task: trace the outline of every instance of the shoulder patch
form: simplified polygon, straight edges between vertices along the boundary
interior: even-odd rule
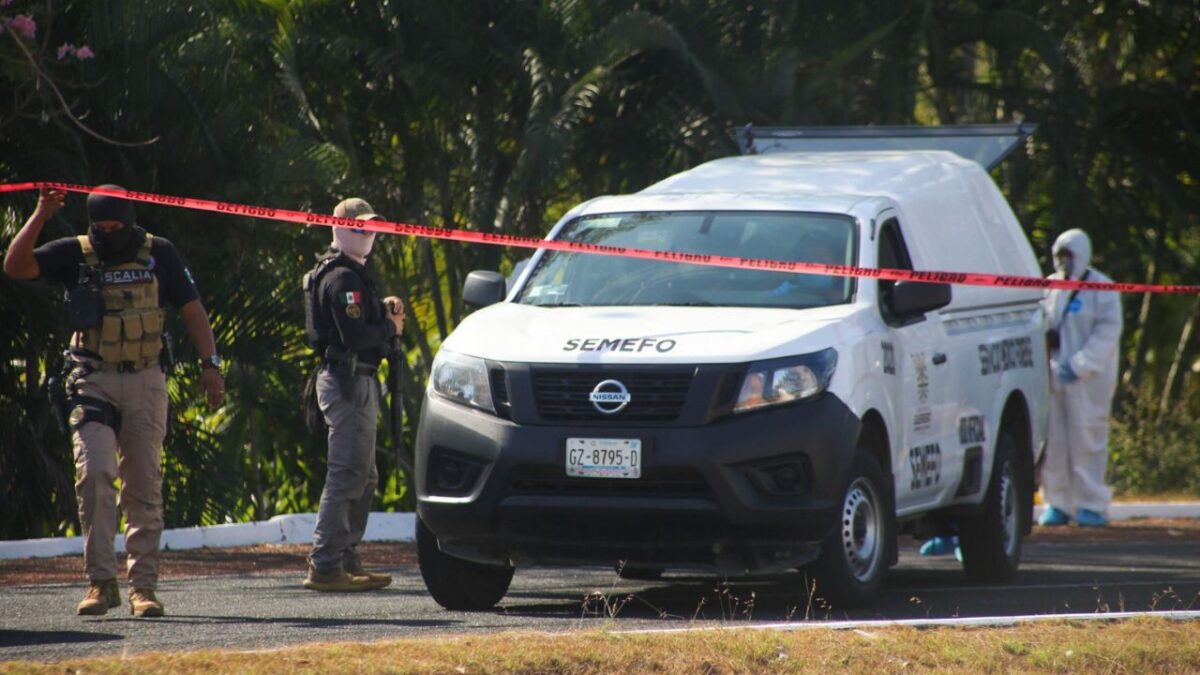
[[[346,305],[345,312],[347,316],[352,319],[357,319],[361,317],[362,313],[361,306],[358,304],[351,303]]]
[[[361,292],[355,291],[340,293],[339,298],[342,304],[349,305],[361,304]]]

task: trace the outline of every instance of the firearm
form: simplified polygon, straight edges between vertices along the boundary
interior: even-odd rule
[[[403,469],[410,480],[413,475],[413,467],[405,458],[404,448],[403,427],[404,408],[403,403],[403,382],[406,359],[400,336],[394,336],[390,339],[388,352],[389,370],[387,381],[387,386],[390,397],[388,412],[388,427],[394,444],[397,467]]]
[[[64,382],[62,376],[49,376],[46,381],[47,393],[53,413],[60,430],[64,433],[70,433],[69,417],[70,413],[70,405],[67,399]]]
[[[173,337],[172,333],[168,331],[164,331],[161,335],[162,348],[160,352],[160,364],[164,372],[168,375],[172,374],[176,365],[176,359],[173,344]]]

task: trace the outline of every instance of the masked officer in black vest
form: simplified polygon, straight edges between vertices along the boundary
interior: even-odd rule
[[[347,592],[379,589],[391,583],[391,575],[364,571],[356,546],[363,538],[378,477],[375,455],[378,416],[382,391],[376,375],[380,361],[387,353],[389,340],[403,331],[404,309],[398,297],[382,298],[365,265],[376,234],[355,228],[334,227],[332,247],[304,279],[307,339],[324,360],[309,385],[328,428],[328,472],[320,503],[305,587],[317,591]],[[350,197],[336,206],[333,216],[363,220],[381,219],[365,200]]]
[[[64,191],[42,191],[36,209],[12,243],[4,262],[4,273],[19,279],[43,278],[68,288],[68,315],[73,332],[68,353],[67,401],[76,467],[76,491],[84,541],[84,563],[90,583],[88,593],[76,609],[80,615],[101,615],[120,605],[114,544],[118,519],[115,480],[121,478],[119,505],[126,519],[125,539],[131,612],[136,616],[163,617],[163,607],[155,595],[159,570],[159,542],[163,527],[161,461],[167,421],[168,398],[163,363],[164,306],[176,307],[202,360],[201,385],[211,406],[220,405],[224,395],[224,383],[208,317],[187,267],[171,243],[136,226],[132,201],[94,192],[87,197],[88,235],[55,240],[33,249],[44,225],[64,205]],[[105,189],[125,191],[117,185],[105,185]]]

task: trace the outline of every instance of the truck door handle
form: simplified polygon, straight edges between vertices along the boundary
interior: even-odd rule
[[[944,363],[948,360],[946,354],[942,353],[934,353],[932,357],[932,361],[934,365],[939,365]]]

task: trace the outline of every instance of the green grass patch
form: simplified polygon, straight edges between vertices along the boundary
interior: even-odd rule
[[[337,672],[374,673],[748,673],[822,673],[830,671],[875,672],[1069,673],[1116,672],[1194,673],[1200,671],[1200,622],[1147,618],[1118,622],[1054,622],[1002,628],[910,628],[775,631],[739,629],[694,631],[687,633],[625,634],[597,630],[558,634],[524,632],[357,643],[317,644],[259,652],[207,651],[75,659],[51,663],[0,662],[0,672],[31,673],[314,673]]]

